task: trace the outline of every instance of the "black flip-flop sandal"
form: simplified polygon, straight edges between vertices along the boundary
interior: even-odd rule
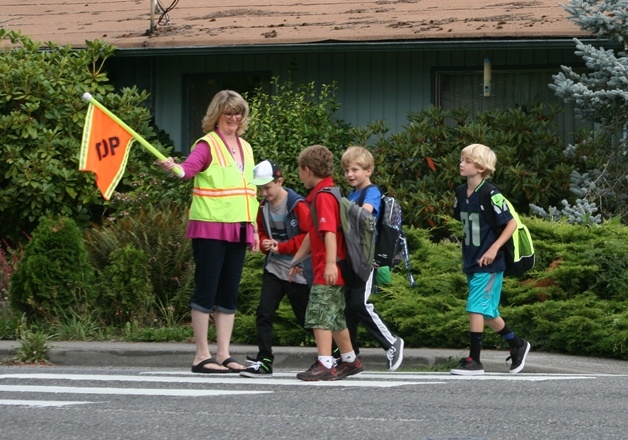
[[[246,367],[240,368],[232,368],[228,366],[228,364],[233,363],[239,363],[238,361],[231,357],[229,357],[223,361],[221,365],[227,368],[228,368],[230,373],[239,373],[246,370]]]
[[[194,373],[213,374],[222,374],[232,372],[229,370],[218,369],[212,368],[204,368],[205,365],[210,364],[220,365],[220,363],[213,358],[209,358],[191,367],[191,371]]]

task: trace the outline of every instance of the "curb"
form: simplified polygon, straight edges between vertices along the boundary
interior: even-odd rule
[[[49,360],[53,366],[80,367],[128,367],[189,369],[194,356],[194,343],[142,343],[65,341],[49,343]],[[524,373],[549,374],[615,374],[628,375],[628,361],[565,355],[531,351],[526,361]],[[398,371],[435,371],[446,372],[468,353],[466,349],[405,348],[403,363]],[[273,365],[276,369],[300,371],[309,367],[316,358],[316,347],[274,347],[275,360]],[[508,373],[508,367],[505,360],[508,355],[507,350],[482,350],[482,362],[487,373]],[[385,353],[382,349],[366,348],[361,350],[361,357],[366,369],[373,371],[387,371]],[[256,356],[257,347],[250,345],[240,345],[232,344],[230,354],[244,364],[247,356]],[[14,355],[15,349],[20,346],[19,341],[0,341],[0,363],[9,361]],[[215,345],[211,345],[210,350],[215,354]]]

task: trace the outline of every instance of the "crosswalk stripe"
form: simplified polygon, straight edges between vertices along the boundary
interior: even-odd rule
[[[34,400],[16,400],[0,399],[0,406],[21,406],[44,407],[58,407],[70,405],[86,404],[90,404],[94,402],[82,401],[56,401]]]
[[[273,393],[270,391],[239,391],[184,389],[152,389],[130,388],[110,388],[88,387],[37,386],[18,385],[0,385],[0,391],[10,392],[45,393],[84,394],[111,395],[139,395],[162,396],[192,397],[205,396],[230,395],[253,394],[260,394]]]
[[[91,381],[147,382],[152,383],[160,382],[175,383],[198,383],[207,384],[276,385],[299,386],[317,386],[356,387],[394,387],[406,385],[416,385],[437,384],[442,382],[428,382],[379,380],[369,381],[355,380],[361,376],[355,376],[347,380],[337,381],[327,381],[307,382],[296,379],[295,374],[275,375],[270,378],[245,378],[232,374],[215,374],[195,375],[190,377],[170,375],[166,376],[154,375],[146,375],[138,376],[128,375],[58,374],[10,374],[0,375],[0,379],[7,378],[50,380]],[[279,376],[287,377],[282,380]]]
[[[595,379],[597,375],[531,374],[511,375],[507,373],[489,373],[482,376],[457,376],[446,373],[386,372],[365,372],[341,381],[323,381],[307,382],[296,379],[296,371],[286,372],[275,372],[272,377],[246,378],[233,374],[194,374],[188,371],[150,371],[140,372],[136,375],[96,374],[17,373],[0,375],[0,379],[11,380],[19,379],[41,381],[127,382],[144,383],[155,383],[220,385],[263,386],[301,386],[369,388],[378,387],[395,387],[407,385],[441,385],[461,380],[535,381]],[[263,394],[273,393],[273,391],[240,390],[183,389],[124,388],[116,387],[96,387],[62,386],[56,384],[51,386],[19,385],[0,385],[0,392],[31,393],[110,395],[131,395],[185,397]],[[96,402],[11,399],[0,399],[0,406],[56,407],[69,405],[88,404]]]

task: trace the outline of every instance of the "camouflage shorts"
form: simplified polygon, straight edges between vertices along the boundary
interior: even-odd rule
[[[347,328],[345,317],[345,303],[344,286],[338,286],[320,285],[316,284],[311,287],[310,295],[305,318],[305,327],[310,328],[321,329],[333,331],[339,331]]]

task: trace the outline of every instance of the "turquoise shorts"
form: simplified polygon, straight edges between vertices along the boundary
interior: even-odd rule
[[[476,273],[467,275],[467,279],[469,291],[467,303],[466,311],[470,313],[482,314],[486,319],[493,319],[500,316],[498,309],[501,295],[503,280],[503,272],[495,273]]]
[[[343,330],[347,328],[345,316],[345,297],[344,292],[345,286],[341,285],[321,285],[315,284],[311,286],[310,295],[305,317],[305,328],[329,330],[334,332]]]

